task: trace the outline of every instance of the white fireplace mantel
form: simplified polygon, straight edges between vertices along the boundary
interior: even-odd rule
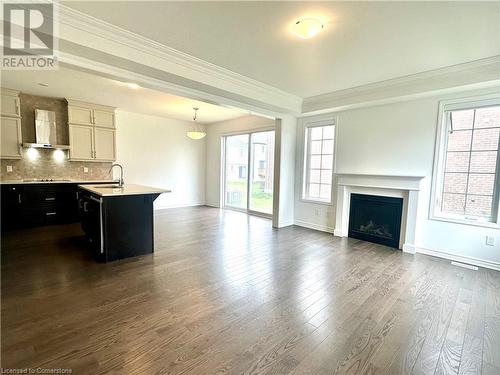
[[[379,175],[357,174],[337,174],[337,195],[335,236],[344,237],[348,237],[349,210],[350,206],[351,194],[355,193],[375,195],[397,197],[403,198],[403,212],[401,234],[400,247],[404,252],[415,253],[415,237],[418,209],[418,198],[424,176]]]

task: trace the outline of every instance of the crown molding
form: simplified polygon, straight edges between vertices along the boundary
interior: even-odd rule
[[[308,115],[355,108],[371,105],[385,104],[403,100],[408,100],[430,95],[440,92],[450,92],[467,88],[482,88],[496,86],[500,83],[500,55],[438,69],[369,84],[306,98],[303,100],[302,115]]]
[[[165,92],[174,95],[176,95],[221,106],[234,107],[247,110],[260,116],[266,116],[272,119],[280,114],[277,110],[270,109],[226,97],[222,97],[208,92],[182,86],[159,79],[107,64],[90,59],[64,52],[59,52],[58,58],[61,65],[70,67],[78,70],[90,72],[112,79],[125,82],[131,81],[138,84],[142,87]]]
[[[285,113],[299,114],[302,106],[302,98],[245,76],[174,49],[155,41],[106,22],[59,3],[58,12],[55,17],[59,24],[59,37],[64,40],[111,55],[125,59],[160,70],[180,77],[234,93],[241,96],[279,108]]]

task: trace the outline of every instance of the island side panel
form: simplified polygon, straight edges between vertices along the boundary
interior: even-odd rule
[[[152,195],[128,195],[130,196],[107,197],[103,197],[105,248],[105,261],[111,261],[141,255],[153,253],[154,249],[154,234],[153,201],[155,197]]]

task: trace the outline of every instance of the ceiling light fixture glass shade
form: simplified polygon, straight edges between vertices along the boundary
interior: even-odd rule
[[[309,17],[305,18],[302,18],[296,21],[292,26],[292,30],[294,34],[303,39],[307,39],[311,38],[315,36],[324,29],[324,25],[320,19],[316,18]]]
[[[206,136],[206,132],[202,129],[198,129],[195,122],[195,126],[194,129],[188,131],[186,134],[190,139],[197,140],[204,138]],[[194,110],[193,121],[196,122],[197,118],[197,112],[199,109],[198,107],[194,107],[193,110]]]
[[[203,138],[206,136],[206,132],[200,131],[188,131],[187,134],[188,137],[194,140],[198,140]]]

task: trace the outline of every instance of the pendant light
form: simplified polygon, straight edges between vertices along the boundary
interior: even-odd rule
[[[206,132],[202,129],[199,129],[196,125],[197,115],[197,111],[199,110],[198,106],[193,108],[194,111],[193,120],[195,123],[194,128],[186,133],[187,137],[188,137],[194,140],[198,140],[203,138],[206,136]]]

